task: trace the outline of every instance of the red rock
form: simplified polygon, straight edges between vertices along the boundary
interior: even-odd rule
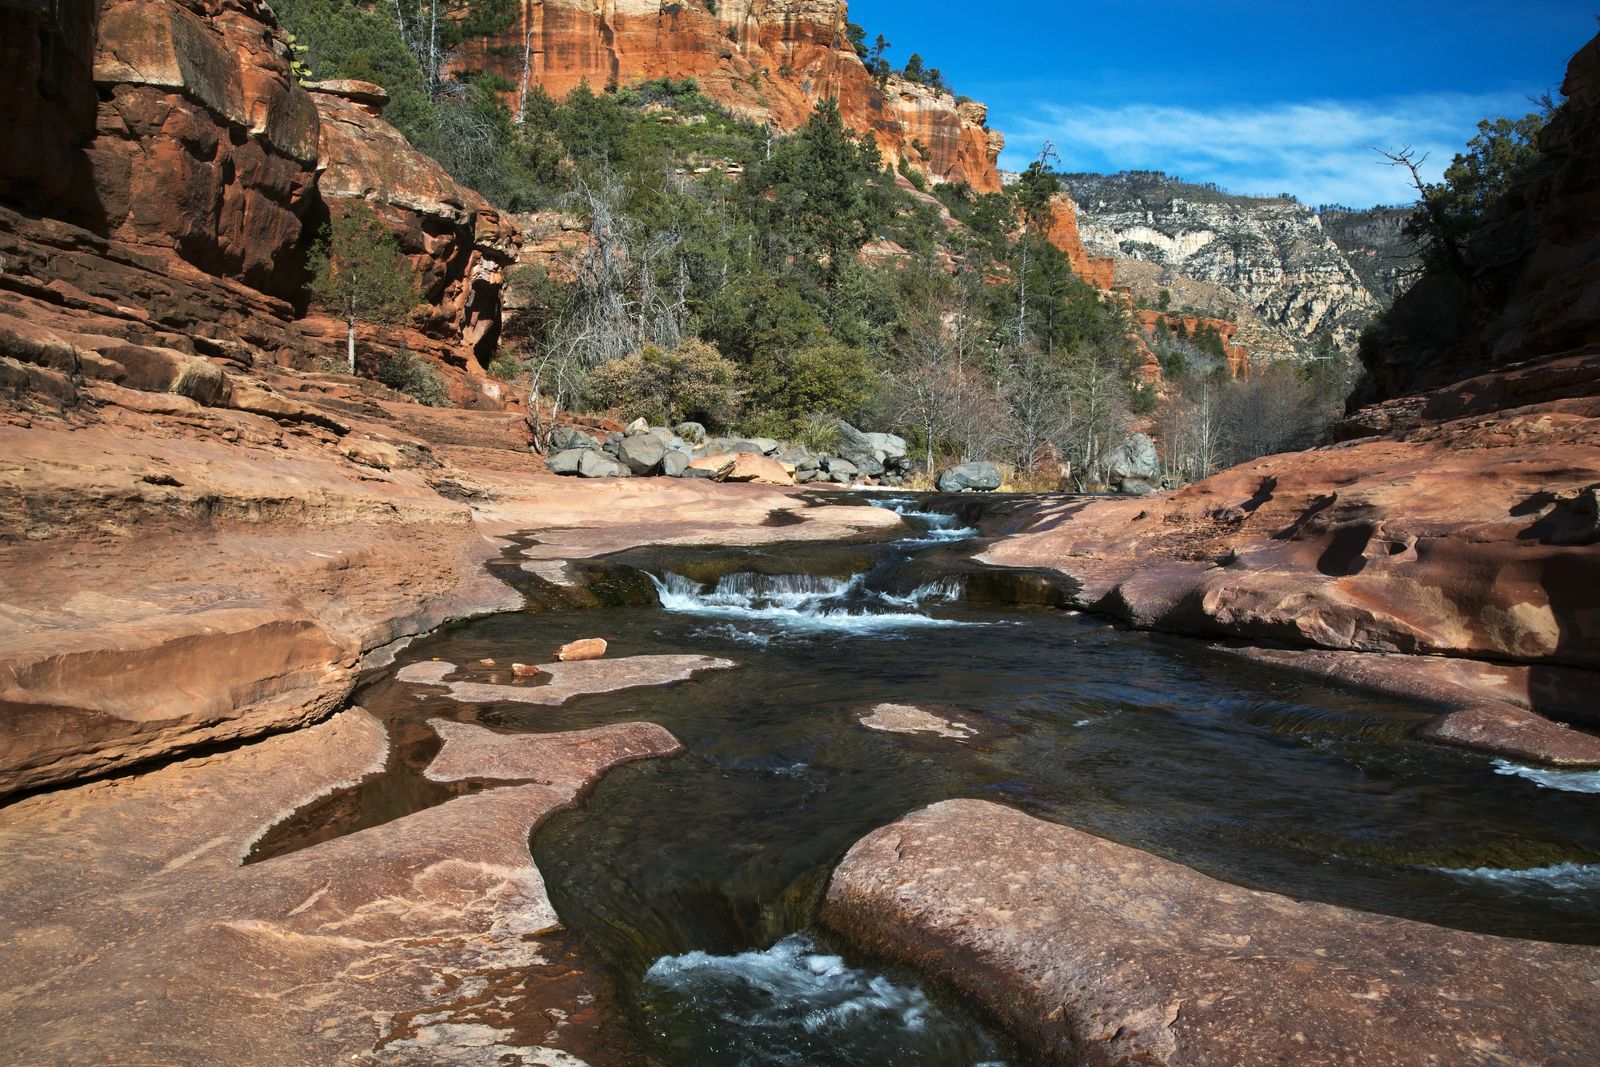
[[[604,639],[584,639],[569,643],[557,651],[556,659],[561,662],[575,662],[598,659],[605,655],[608,645]]]
[[[845,5],[828,0],[800,0],[782,5],[724,4],[715,13],[700,4],[661,5],[653,0],[625,0],[602,8],[581,0],[523,3],[518,17],[503,35],[467,42],[452,59],[460,69],[488,70],[520,86],[525,53],[531,60],[529,82],[560,98],[584,82],[594,90],[657,78],[695,78],[704,93],[746,118],[791,131],[806,123],[818,99],[836,96],[845,122],[856,130],[872,132],[890,165],[904,159],[938,180],[967,182],[980,192],[1000,191],[997,159],[1005,138],[987,127],[986,107],[892,77],[881,90],[844,37]],[[506,94],[514,109],[517,93]]]
[[[1213,331],[1221,338],[1224,352],[1231,373],[1236,377],[1249,373],[1250,355],[1247,349],[1233,342],[1239,326],[1229,320],[1189,315],[1174,315],[1150,309],[1140,309],[1133,312],[1136,323],[1144,337],[1153,339],[1159,329],[1171,335],[1181,327],[1184,333],[1191,337],[1202,329]]]
[[[576,950],[560,923],[529,851],[530,837],[556,812],[571,807],[610,767],[679,750],[678,742],[658,727],[634,723],[543,738],[512,737],[455,723],[430,771],[442,779],[488,779],[501,785],[351,834],[245,866],[241,863],[259,837],[298,807],[384,769],[388,747],[384,725],[356,708],[324,724],[126,778],[22,799],[0,810],[0,932],[9,962],[0,979],[0,1026],[7,1035],[7,1057],[26,1063],[259,1064],[543,1062],[638,1062],[610,1045],[614,1018],[603,969]]]
[[[1067,256],[1073,272],[1089,285],[1102,292],[1110,292],[1114,286],[1115,260],[1110,257],[1095,257],[1089,255],[1083,245],[1078,223],[1076,204],[1067,193],[1058,193],[1050,200],[1050,215],[1045,233],[1046,239]]]
[[[700,457],[690,462],[690,469],[712,471],[717,482],[755,483],[782,486],[791,486],[795,484],[792,474],[780,463],[767,457],[744,453]]]
[[[1594,984],[1600,980],[1600,948],[1496,938],[1237,888],[1168,861],[988,802],[948,801],[919,811],[858,841],[831,876],[822,921],[865,951],[916,967],[976,1000],[1041,1062],[1094,1066],[1115,1064],[1340,1067],[1353,1063],[1421,1067],[1482,1062],[1487,1049],[1495,1063],[1578,1067],[1600,1061],[1600,1032],[1591,1025]]]
[[[1600,636],[1589,591],[1600,587],[1600,544],[1582,541],[1591,522],[1572,501],[1600,479],[1600,356],[1599,352],[1526,367],[1516,377],[1464,383],[1426,399],[1427,408],[1453,418],[1399,435],[1256,460],[1158,498],[1032,504],[1019,510],[1016,533],[983,555],[992,564],[1054,568],[1081,581],[1074,603],[1154,629],[1345,651],[1439,653],[1546,667],[1600,668]],[[1499,405],[1545,396],[1552,379],[1567,398],[1501,409]]]
[[[522,239],[516,226],[474,191],[458,185],[437,162],[413,148],[403,135],[358,101],[344,83],[333,83],[333,88],[314,86],[313,98],[321,120],[319,193],[335,216],[359,202],[369,205],[396,236],[418,275],[420,301],[433,309],[425,329],[446,335],[459,346],[459,355],[475,378],[483,379],[482,365],[492,358],[501,327],[500,293],[506,267],[516,260]]]
[[[1451,712],[1429,721],[1417,730],[1417,736],[1429,740],[1487,752],[1520,760],[1559,767],[1600,767],[1600,737],[1559,725],[1532,711],[1507,705],[1489,705]]]
[[[528,678],[537,677],[544,673],[540,666],[516,663],[512,666],[513,676],[521,678]],[[481,661],[486,665],[493,666],[494,660]]]

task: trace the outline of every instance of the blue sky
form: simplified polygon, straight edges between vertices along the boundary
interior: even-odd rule
[[[1180,3],[1163,0],[1106,1],[852,0],[850,18],[895,44],[888,57],[898,66],[915,50],[961,93],[990,104],[990,124],[1009,135],[1002,166],[1020,170],[1052,139],[1065,170],[1161,169],[1194,181],[1215,181],[1231,191],[1269,195],[1290,191],[1309,203],[1344,203],[1359,207],[1414,199],[1401,176],[1379,164],[1367,145],[1412,146],[1431,154],[1429,169],[1437,173],[1473,134],[1479,118],[1531,111],[1527,98],[1558,87],[1570,56],[1596,32],[1600,0],[1497,0],[1399,0],[1312,4],[1243,0]]]

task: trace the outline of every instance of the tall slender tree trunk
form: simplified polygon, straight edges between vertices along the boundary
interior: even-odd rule
[[[356,318],[353,309],[347,317],[347,369],[349,374],[353,376],[356,372]]]

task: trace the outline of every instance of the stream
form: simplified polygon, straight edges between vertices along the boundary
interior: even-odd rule
[[[639,720],[659,723],[684,742],[686,753],[610,771],[582,807],[557,817],[535,835],[534,854],[558,913],[575,938],[609,966],[633,1030],[653,1061],[671,1065],[1019,1064],[1027,1061],[941,990],[833,944],[813,923],[830,867],[858,838],[922,805],[959,796],[994,800],[1188,865],[1236,884],[1465,929],[1528,938],[1600,944],[1600,774],[1547,771],[1409,740],[1408,730],[1432,712],[1244,660],[1190,641],[1133,632],[1061,608],[1046,577],[989,572],[972,563],[985,504],[901,495],[861,500],[902,513],[914,532],[893,544],[634,550],[595,563],[596,586],[611,606],[505,614],[453,626],[405,650],[397,666],[435,657],[460,665],[459,679],[509,681],[479,661],[531,661],[575,637],[605,636],[612,657],[664,653],[722,656],[740,665],[676,686],[581,698],[560,708],[488,704],[471,709],[474,721],[497,730],[550,732]],[[258,860],[423,809],[475,786],[430,784],[419,774],[439,745],[425,719],[463,716],[463,706],[382,673],[366,681],[355,699],[387,722],[395,743],[389,772],[294,815],[258,844]],[[858,716],[880,703],[924,706],[964,725],[963,738],[883,733],[861,726]]]

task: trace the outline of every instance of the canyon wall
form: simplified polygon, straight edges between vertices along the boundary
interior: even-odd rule
[[[1385,294],[1374,292],[1314,212],[1290,200],[1233,196],[1154,174],[1135,173],[1110,176],[1068,174],[1063,181],[1077,203],[1083,243],[1091,253],[1115,258],[1119,283],[1148,299],[1164,288],[1193,296],[1201,310],[1235,312],[1234,302],[1272,336],[1260,336],[1252,348],[1284,355],[1308,353],[1326,342],[1351,351],[1362,329],[1387,302]]]
[[[467,42],[452,58],[457,69],[493,72],[519,88],[525,79],[559,98],[583,83],[597,90],[658,78],[694,78],[705,93],[740,116],[790,132],[804,124],[818,100],[836,96],[846,124],[873,133],[890,164],[905,160],[938,181],[966,182],[982,193],[1001,188],[996,162],[1005,138],[987,127],[985,106],[893,77],[880,89],[846,38],[847,6],[840,0],[681,0],[522,0],[515,19],[503,33]]]
[[[14,215],[1,219],[16,257],[5,288],[72,285],[94,313],[137,308],[148,335],[200,325],[221,345],[249,348],[249,357],[305,367],[330,354],[338,332],[328,321],[299,320],[309,246],[325,221],[358,200],[368,202],[398,237],[418,276],[418,310],[410,328],[371,338],[374,351],[419,350],[465,372],[451,384],[458,402],[484,402],[477,356],[491,354],[499,330],[501,269],[517,255],[518,230],[475,193],[459,186],[380,118],[373,99],[357,85],[309,91],[294,74],[290,49],[268,6],[258,0],[104,0],[96,23],[85,5],[8,3],[0,6],[0,76],[10,93],[0,124],[0,201],[103,240],[103,245]]]

